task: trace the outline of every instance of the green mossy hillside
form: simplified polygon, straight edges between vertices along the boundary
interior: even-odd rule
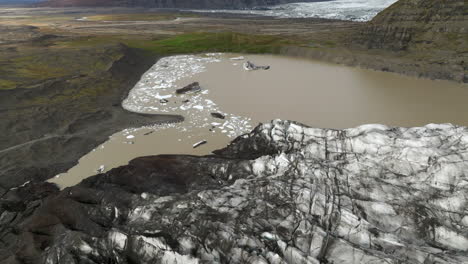
[[[70,79],[82,75],[91,75],[105,71],[110,68],[113,63],[123,56],[122,51],[115,44],[114,47],[107,46],[87,48],[65,48],[49,47],[27,48],[18,53],[0,55],[0,90],[19,88],[32,88],[47,80],[58,79]]]
[[[177,35],[169,38],[149,41],[130,40],[125,43],[131,47],[143,49],[152,53],[169,55],[176,54],[198,53],[207,52],[225,52],[248,53],[276,53],[283,46],[291,44],[293,42],[276,36],[268,35],[253,35],[229,32],[223,32],[219,33],[193,33]]]
[[[232,32],[222,32],[218,33],[208,32],[198,32],[196,33],[189,33],[160,37],[154,39],[136,38],[113,36],[98,36],[86,37],[60,42],[58,44],[65,47],[73,47],[94,46],[109,43],[122,43],[132,48],[142,49],[147,52],[163,56],[166,55],[211,52],[228,52],[251,53],[276,53],[284,46],[296,43],[278,36],[268,35],[258,35],[244,34]]]
[[[211,52],[257,53],[278,53],[283,46],[297,44],[292,41],[274,35],[253,35],[230,32],[212,33],[200,32],[166,36],[155,39],[141,38],[132,38],[128,36],[90,36],[74,38],[59,38],[55,40],[48,40],[48,46],[29,47],[13,55],[0,54],[0,90],[19,88],[32,88],[45,81],[55,79],[68,79],[83,75],[97,75],[101,72],[108,70],[110,66],[122,56],[121,48],[123,44],[128,47],[144,51],[150,56],[165,56],[169,55]]]

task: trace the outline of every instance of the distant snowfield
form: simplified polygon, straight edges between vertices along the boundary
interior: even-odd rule
[[[231,13],[252,14],[285,18],[321,18],[347,20],[358,21],[369,21],[377,14],[397,1],[398,0],[335,0],[333,1],[307,3],[297,3],[272,6],[265,10],[193,10],[199,12],[224,12]]]

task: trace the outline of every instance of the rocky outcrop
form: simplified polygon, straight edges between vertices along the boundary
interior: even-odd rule
[[[176,94],[180,94],[193,93],[200,92],[201,90],[200,84],[198,82],[194,82],[190,84],[186,86],[185,86],[182,88],[176,90]]]
[[[352,129],[336,130],[310,128],[297,123],[277,120],[257,127],[251,133],[238,138],[226,148],[206,157],[182,156],[160,156],[137,158],[127,165],[90,178],[78,185],[61,191],[48,184],[30,184],[10,192],[1,199],[0,233],[3,240],[0,246],[0,263],[318,263],[468,263],[468,215],[467,209],[468,128],[449,125],[430,125],[419,128],[394,128],[378,125],[368,125]]]
[[[280,4],[299,2],[309,2],[328,1],[326,0],[301,0],[303,1],[295,0],[137,0],[133,1],[125,0],[49,0],[41,4],[44,6],[64,7],[77,6],[121,6],[132,7],[139,6],[161,8],[185,8],[208,9],[232,9],[247,8]]]

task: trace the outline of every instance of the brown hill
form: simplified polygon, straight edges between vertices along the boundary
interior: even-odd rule
[[[425,46],[432,47],[435,45],[441,45],[437,48],[451,48],[456,47],[467,49],[468,17],[468,6],[465,0],[401,0],[383,11],[374,18],[364,32],[364,40],[370,48],[381,48],[404,49]]]
[[[385,63],[381,63],[383,68],[389,68],[389,70],[413,75],[418,72],[422,76],[440,79],[449,79],[468,83],[468,6],[465,0],[400,0],[380,13],[361,30],[352,37],[353,43],[357,44],[368,52],[393,52],[391,60],[400,60],[397,66],[393,65],[389,60]]]

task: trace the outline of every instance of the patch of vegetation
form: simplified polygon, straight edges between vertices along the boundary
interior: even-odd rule
[[[143,50],[154,55],[167,55],[212,52],[260,53],[277,53],[282,46],[297,44],[296,42],[279,37],[270,35],[254,35],[231,32],[212,33],[210,32],[199,32],[197,33],[189,33],[172,36],[167,36],[156,39],[133,38],[114,36],[97,36],[80,38],[69,41],[64,41],[57,43],[63,47],[74,47],[95,46],[114,43],[122,43],[130,47]]]
[[[33,87],[37,84],[50,79],[55,79],[64,77],[68,79],[75,76],[86,75],[96,76],[101,72],[105,71],[117,60],[123,56],[121,44],[147,52],[149,56],[164,56],[168,55],[213,52],[260,53],[278,53],[283,46],[297,44],[292,41],[277,36],[265,35],[252,35],[229,32],[215,33],[200,33],[161,36],[157,39],[151,39],[143,37],[125,36],[91,36],[87,37],[52,39],[49,47],[32,47],[27,51],[16,56],[5,59],[0,58],[0,63],[4,66],[2,76],[8,76],[0,80],[0,89],[12,89],[16,87]]]
[[[58,60],[57,62],[53,59],[46,59],[40,55],[30,55],[32,56],[27,56],[16,58],[13,61],[14,66],[16,69],[16,75],[19,77],[31,79],[46,79],[59,77],[64,75],[66,72],[65,68],[60,66]]]
[[[333,48],[337,46],[337,45],[334,41],[326,40],[325,42],[324,40],[324,44],[326,47]]]
[[[0,21],[10,21],[13,19],[16,21],[23,21],[27,23],[25,24],[31,24],[47,22],[62,22],[75,19],[74,18],[74,16],[70,15],[59,15],[49,14],[51,15],[43,16],[44,15],[38,16],[31,16],[27,15],[23,16],[17,16],[13,17],[7,16],[4,17],[0,16]]]
[[[124,55],[122,49],[117,45],[112,46],[99,46],[75,48],[66,48],[62,47],[46,48],[42,47],[36,48],[29,48],[22,53],[8,56],[4,56],[0,55],[0,89],[12,89],[18,87],[34,87],[38,84],[51,79],[65,78],[69,79],[82,75],[98,75],[102,72],[107,71],[115,61],[119,60]]]
[[[59,41],[55,43],[56,47],[63,48],[75,48],[90,47],[111,44],[115,44],[123,41],[119,38],[118,37],[108,36],[91,36],[89,37],[83,37]]]
[[[86,20],[93,21],[156,21],[173,20],[182,17],[197,17],[192,14],[177,14],[170,13],[172,14],[150,13],[131,13],[125,14],[107,14],[88,16]]]
[[[0,79],[0,90],[2,90],[15,89],[17,86],[16,82],[9,80],[4,79]]]
[[[178,35],[160,40],[147,41],[133,40],[124,41],[128,46],[145,50],[152,53],[165,55],[180,54],[208,52],[225,52],[248,53],[276,53],[283,46],[292,44],[292,41],[286,40],[279,37],[268,35],[252,35],[230,32],[224,32],[220,33],[191,33]]]
[[[108,94],[119,85],[117,80],[102,78],[91,79],[92,83],[88,79],[84,78],[85,79],[78,79],[69,81],[68,84],[70,88],[62,90],[60,93],[53,96],[37,96],[23,102],[23,106],[53,105],[64,104],[69,104],[72,102],[75,104],[79,102],[79,107],[84,111],[95,111],[95,99]]]

